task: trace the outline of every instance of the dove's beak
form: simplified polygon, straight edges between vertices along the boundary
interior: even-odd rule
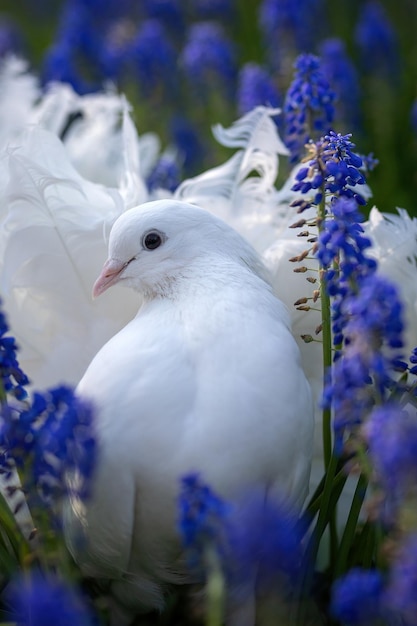
[[[125,268],[127,264],[117,260],[109,258],[105,263],[99,276],[94,284],[92,294],[95,299],[110,287],[119,281],[121,273]]]

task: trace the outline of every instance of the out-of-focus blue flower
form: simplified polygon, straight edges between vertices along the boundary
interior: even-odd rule
[[[150,19],[142,23],[137,34],[131,43],[130,54],[136,74],[145,95],[151,95],[156,88],[162,89],[165,94],[172,87],[175,81],[176,63],[176,56],[175,51],[169,40],[165,29],[162,23],[155,19]]]
[[[44,578],[39,574],[34,574],[29,577],[27,575],[15,580],[7,594],[7,601],[11,616],[11,621],[18,626],[93,626],[96,622],[91,611],[80,595],[72,588],[63,582],[55,578],[49,579]]]
[[[234,48],[232,43],[227,37],[220,24],[213,22],[200,22],[192,25],[189,31],[187,41],[181,54],[181,64],[186,75],[194,86],[200,91],[200,96],[204,97],[212,90],[213,82],[220,87],[226,96],[231,97],[234,92],[237,70]]]
[[[80,76],[74,59],[72,49],[67,43],[57,43],[48,48],[43,59],[42,74],[42,82],[46,84],[53,81],[57,81],[70,84],[77,93],[82,94],[86,93],[92,89],[90,85]]]
[[[247,63],[241,68],[238,78],[237,101],[238,111],[241,116],[259,105],[269,106],[274,108],[278,106],[280,102],[280,97],[277,89],[271,77],[265,69],[257,64],[253,63]]]
[[[162,156],[157,162],[154,168],[147,179],[147,185],[150,192],[158,189],[165,189],[174,192],[180,182],[180,172],[178,164],[174,158],[167,156]]]
[[[77,10],[85,10],[93,16],[99,21],[116,19],[126,12],[133,12],[133,7],[132,0],[66,0],[65,8],[72,7]]]
[[[0,58],[12,53],[17,54],[22,52],[23,44],[23,39],[22,34],[17,23],[3,16],[0,16]]]
[[[118,79],[122,73],[125,49],[127,47],[126,32],[129,40],[132,36],[132,27],[135,17],[135,11],[128,0],[120,0],[120,2],[99,0],[68,0],[60,10],[58,26],[53,43],[47,51],[44,60],[44,82],[55,80],[70,83],[80,94],[100,88],[103,79],[107,78]]]
[[[188,554],[190,565],[194,567],[204,566],[205,553],[206,549],[215,549],[221,560],[225,557],[228,543],[227,530],[227,519],[229,512],[229,507],[222,499],[213,492],[211,488],[202,481],[198,474],[190,474],[182,478],[181,485],[181,490],[178,501],[179,511],[178,527],[183,545]]]
[[[344,42],[337,38],[333,38],[324,40],[319,49],[321,60],[321,66],[324,75],[335,92],[335,101],[336,117],[338,123],[342,123],[348,128],[358,128],[360,125],[360,92],[358,75],[354,65],[347,55]]]
[[[416,375],[417,375],[417,347],[415,348],[414,348],[410,356],[409,360],[411,364],[410,371],[411,374]]]
[[[173,142],[178,152],[178,158],[182,165],[183,169],[186,174],[195,174],[201,165],[203,158],[203,146],[197,131],[186,117],[175,116],[171,122],[170,129]]]
[[[77,495],[82,498],[88,497],[96,456],[96,442],[94,432],[93,411],[90,405],[76,397],[72,389],[62,386],[43,393],[34,393],[30,404],[3,407],[0,422],[0,466],[6,477],[10,475],[15,465],[22,471],[22,478],[25,482],[24,487],[28,490],[29,496],[35,495],[33,488],[37,491],[42,499],[47,502],[55,501],[71,489],[76,489]],[[77,473],[76,487],[68,486],[67,475]]]
[[[406,626],[415,626],[417,623],[417,534],[414,532],[404,539],[390,570],[390,579],[386,591],[384,595],[384,599],[388,609],[396,618],[394,623]]]
[[[355,31],[355,39],[361,54],[361,61],[365,71],[385,76],[392,80],[396,78],[397,73],[399,66],[399,50],[397,36],[393,27],[381,3],[375,0],[372,0],[365,3],[361,8],[358,22]]]
[[[378,571],[364,570],[357,568],[353,568],[348,574],[334,583],[332,589],[332,595],[330,609],[333,616],[346,626],[371,626],[377,622],[383,616],[383,612],[381,608],[381,600],[383,587],[383,583],[381,575]]]
[[[198,19],[217,19],[222,21],[231,19],[235,12],[235,0],[194,0],[192,4],[192,9]]]
[[[283,51],[274,53],[287,55],[293,53],[305,52],[313,48],[316,38],[320,37],[320,28],[325,28],[326,19],[322,0],[300,0],[296,3],[292,0],[263,0],[259,12],[259,21],[261,29],[272,50],[277,50],[277,42],[279,42],[279,49],[283,48]]]
[[[11,394],[20,400],[26,397],[27,393],[24,387],[30,382],[20,367],[17,358],[17,352],[18,348],[15,339],[11,336],[6,336],[9,330],[5,315],[0,310],[0,366],[1,384],[5,393]]]
[[[353,294],[352,287],[352,280],[355,285],[358,280],[373,273],[376,269],[376,262],[365,254],[366,249],[371,248],[371,241],[363,235],[363,228],[360,223],[364,219],[359,211],[356,201],[343,196],[332,203],[332,215],[325,219],[318,241],[317,257],[322,267],[327,270],[325,279],[327,292],[333,297],[332,314],[333,341],[336,347],[342,343],[346,325],[351,315],[350,311],[346,309],[346,299]],[[337,264],[337,270],[333,268],[333,264]]]
[[[402,335],[404,330],[403,314],[403,307],[397,286],[386,278],[370,273],[357,279],[358,293],[346,300],[345,307],[348,320],[347,329],[351,335],[359,335],[369,338],[369,342],[377,348],[383,343],[388,347],[394,349],[399,349],[403,347]]]
[[[183,33],[185,26],[185,21],[184,8],[179,0],[142,0],[144,11],[149,18],[154,18],[163,22],[166,28],[179,35]]]
[[[362,163],[362,168],[365,173],[373,171],[378,164],[379,164],[379,160],[375,158],[373,153],[372,152],[366,155],[361,155]]]
[[[318,133],[328,133],[334,116],[334,103],[335,95],[323,73],[320,66],[320,59],[312,54],[302,54],[297,59],[294,66],[296,71],[295,76],[286,94],[284,103],[285,135],[285,142],[291,153],[291,162],[297,162],[302,155],[305,144]]]
[[[86,54],[91,58],[95,58],[96,54],[98,37],[94,27],[94,18],[90,11],[79,3],[72,3],[70,2],[65,5],[61,14],[55,40],[61,44],[65,44],[70,47],[74,55],[81,53]]]
[[[323,402],[326,407],[334,409],[334,427],[338,449],[341,450],[345,429],[356,426],[364,421],[376,400],[383,401],[387,399],[392,383],[394,365],[399,356],[398,350],[402,347],[403,315],[402,306],[396,287],[386,279],[372,272],[364,277],[352,277],[352,288],[345,287],[345,293],[334,302],[333,324],[334,334],[338,333],[338,341],[344,340],[343,354],[338,353],[339,357],[333,365],[331,380],[326,381]]]
[[[417,416],[405,411],[399,406],[392,402],[382,406],[377,406],[372,412],[367,422],[366,431],[370,457],[380,482],[390,503],[395,505],[400,504],[404,500],[415,483],[417,475]]]
[[[359,349],[351,349],[346,357],[337,359],[332,370],[332,377],[326,378],[323,393],[323,407],[332,408],[335,416],[334,420],[335,444],[336,453],[341,454],[343,450],[344,434],[347,429],[353,429],[360,425],[373,406],[374,400],[368,366]]]
[[[250,581],[254,571],[257,571],[257,583],[260,588],[269,588],[274,585],[285,586],[293,586],[300,571],[303,552],[303,546],[302,542],[306,529],[293,509],[287,503],[267,502],[264,494],[257,496],[249,495],[237,509],[231,520],[231,556],[230,560],[233,565],[232,579],[236,584],[245,586],[245,582]]]

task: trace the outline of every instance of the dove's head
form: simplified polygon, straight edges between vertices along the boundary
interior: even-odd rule
[[[266,271],[257,254],[241,236],[224,222],[204,209],[179,201],[167,199],[147,203],[131,209],[122,214],[113,225],[109,240],[109,256],[93,288],[93,297],[98,296],[114,284],[119,283],[146,294],[165,293],[170,290],[170,286],[191,275],[199,268],[200,273],[209,272],[212,263],[222,262],[239,264],[264,279]]]

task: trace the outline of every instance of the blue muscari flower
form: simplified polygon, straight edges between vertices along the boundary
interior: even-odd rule
[[[204,567],[205,549],[214,549],[220,558],[224,559],[227,549],[227,527],[229,511],[228,505],[204,483],[198,474],[193,473],[183,477],[181,481],[181,490],[178,501],[179,513],[178,527],[183,545],[189,557],[190,567]]]
[[[34,496],[33,487],[44,502],[49,502],[57,499],[73,488],[81,499],[88,497],[96,458],[96,442],[94,433],[93,412],[90,404],[76,397],[72,389],[61,385],[44,393],[35,392],[31,403],[3,406],[0,422],[0,468],[6,477],[10,476],[14,466],[22,470],[22,477],[30,496]],[[77,487],[69,487],[66,476],[77,473]]]
[[[341,451],[345,429],[359,425],[372,408],[375,401],[375,390],[384,399],[392,383],[392,371],[396,368],[402,347],[403,321],[403,308],[396,287],[387,280],[376,273],[377,267],[376,261],[367,257],[366,252],[371,246],[370,240],[364,236],[361,224],[363,217],[360,213],[356,201],[342,196],[331,204],[332,215],[325,218],[319,238],[317,255],[321,265],[326,270],[325,281],[327,291],[332,297],[332,323],[333,341],[336,348],[335,364],[325,383],[323,398],[323,405],[334,410],[334,425],[337,449]]]
[[[364,69],[369,72],[379,74],[395,80],[399,66],[399,49],[397,36],[381,3],[373,0],[367,2],[362,6],[355,32],[355,39],[361,54],[361,59]]]
[[[213,79],[218,86],[219,85],[224,93],[229,97],[234,93],[237,69],[233,44],[226,36],[220,24],[207,21],[193,24],[189,31],[187,41],[181,54],[181,64],[185,73],[195,88],[199,90],[201,98],[205,96],[212,90]]]
[[[233,584],[241,585],[251,579],[256,571],[258,589],[267,589],[274,585],[293,587],[300,572],[303,553],[303,540],[308,524],[301,523],[300,519],[288,502],[273,502],[265,501],[265,495],[248,495],[231,516],[230,561],[232,565],[231,580]]]
[[[409,361],[411,365],[409,368],[410,373],[414,375],[417,375],[417,347],[415,348],[414,348],[410,356]]]
[[[373,171],[374,168],[379,164],[379,160],[375,158],[373,153],[372,152],[365,155],[361,155],[362,163],[362,170],[367,173]]]
[[[98,78],[98,65],[107,27],[106,13],[99,8],[95,10],[78,2],[69,2],[64,6],[55,38],[55,46],[68,47],[69,55],[72,60],[72,65],[80,76],[84,76],[84,80],[88,78],[97,82]]]
[[[269,106],[274,108],[278,106],[280,102],[280,97],[276,86],[272,78],[264,68],[255,63],[246,63],[240,70],[238,79],[237,100],[238,111],[241,116],[259,105]]]
[[[327,292],[333,297],[332,310],[332,318],[333,340],[336,346],[342,343],[344,330],[349,313],[344,310],[345,299],[352,294],[352,282],[371,274],[376,270],[376,262],[365,254],[366,249],[371,248],[371,241],[364,234],[363,228],[360,223],[364,219],[358,208],[356,201],[343,196],[332,203],[332,216],[328,216],[325,220],[318,241],[317,257],[323,269],[327,270],[325,279]],[[336,262],[338,270],[331,268]]]
[[[166,30],[161,22],[155,19],[149,19],[142,23],[137,34],[131,43],[130,50],[130,56],[138,79],[145,95],[151,95],[157,87],[166,90],[175,83],[176,61],[176,54],[174,49],[167,36]]]
[[[319,236],[319,242],[317,256],[323,268],[330,269],[335,260],[339,262],[339,257],[343,252],[343,257],[340,261],[342,271],[345,266],[349,278],[352,269],[347,264],[354,264],[356,271],[360,263],[371,269],[375,266],[375,262],[365,256],[364,251],[372,245],[370,239],[364,236],[364,230],[360,223],[365,219],[360,212],[356,201],[342,196],[331,205],[332,215],[327,217],[324,222],[322,231]],[[334,280],[328,280],[330,295],[334,295],[333,288],[337,289],[338,277],[334,276]]]
[[[199,19],[209,20],[216,19],[223,21],[231,19],[234,15],[235,11],[235,0],[194,0],[192,4],[192,10]]]
[[[142,0],[142,7],[148,18],[154,18],[162,22],[166,28],[181,36],[185,27],[185,21],[184,8],[179,0]]]
[[[355,144],[350,141],[351,134],[343,135],[330,130],[329,133],[315,143],[311,142],[307,145],[313,158],[309,159],[307,165],[299,169],[296,175],[296,182],[292,187],[292,191],[299,191],[303,194],[307,194],[311,197],[306,201],[296,200],[293,205],[302,204],[304,209],[314,204],[319,204],[322,200],[322,187],[324,183],[324,192],[333,201],[342,197],[354,199],[357,203],[362,205],[366,204],[366,199],[357,191],[357,186],[365,184],[366,180],[362,171],[363,167],[362,158],[354,152]]]
[[[415,413],[407,412],[395,403],[391,402],[384,405],[375,407],[369,417],[366,427],[366,433],[370,458],[389,502],[395,506],[403,502],[416,482],[417,474],[417,417]]]
[[[106,78],[116,81],[122,78],[125,70],[127,57],[128,43],[121,41],[114,41],[111,36],[105,39],[102,43],[98,59],[98,65],[101,72]]]
[[[159,189],[163,189],[174,192],[180,182],[180,172],[178,164],[174,158],[167,156],[160,156],[162,157],[158,160],[146,181],[149,191],[153,191]]]
[[[82,2],[67,2],[62,9],[56,34],[53,42],[44,55],[42,73],[43,83],[54,81],[66,82],[72,85],[75,91],[82,94],[94,90],[94,82],[98,77],[96,64],[100,56],[102,44],[100,35],[96,27],[96,16]],[[80,73],[80,67],[88,68],[88,72]]]
[[[363,357],[362,353],[359,349],[355,350],[350,349],[348,355],[337,360],[332,369],[331,377],[327,373],[323,393],[323,406],[327,408],[333,408],[334,414],[335,449],[337,454],[341,455],[343,448],[344,434],[346,429],[353,429],[361,424],[364,418],[372,408],[374,400],[370,384],[372,381],[369,375],[369,368]]]
[[[417,533],[412,533],[403,540],[394,562],[391,566],[389,580],[384,596],[385,603],[389,612],[396,618],[392,623],[401,624],[404,626],[415,626],[417,622]]]
[[[24,388],[29,382],[28,378],[24,372],[20,368],[17,358],[17,352],[18,348],[15,339],[11,336],[7,335],[9,328],[4,313],[0,311],[0,366],[1,384],[5,392],[12,395],[21,400],[27,396],[27,392]]]
[[[358,276],[357,281],[358,292],[347,299],[344,305],[348,317],[347,330],[352,334],[357,334],[370,337],[377,347],[382,341],[390,348],[395,350],[403,347],[403,341],[402,336],[404,331],[403,314],[403,306],[396,285],[383,277],[368,272],[365,276]]]
[[[6,592],[7,600],[11,621],[19,626],[92,626],[97,622],[86,602],[76,590],[57,578],[45,578],[38,574],[32,574],[30,577],[26,575],[14,580]]]
[[[53,81],[57,81],[70,84],[80,95],[92,90],[88,84],[79,74],[75,61],[72,48],[67,43],[56,43],[48,48],[44,56],[42,64],[42,82],[46,84]]]
[[[275,61],[277,61],[277,42],[279,42],[279,49],[284,48],[284,55],[311,50],[314,46],[314,41],[319,35],[319,29],[325,25],[325,14],[322,0],[300,0],[296,3],[292,0],[263,0],[259,10],[259,22],[261,30],[275,55]]]
[[[101,82],[104,77],[118,78],[122,71],[123,57],[120,42],[116,45],[114,33],[129,29],[130,25],[129,18],[125,18],[126,11],[132,8],[129,0],[69,0],[64,4],[60,13],[58,27],[53,44],[48,50],[45,57],[43,74],[45,82],[56,80],[70,83],[77,92],[82,93],[99,88]]]
[[[96,18],[99,21],[116,19],[122,15],[132,11],[132,0],[68,0],[64,6],[65,7],[73,7],[76,9],[85,11]]]
[[[22,34],[16,22],[1,15],[0,20],[0,58],[12,53],[15,54],[21,53],[23,46],[23,39]]]
[[[359,79],[358,74],[354,65],[347,55],[344,42],[340,39],[336,38],[326,39],[320,46],[321,67],[324,75],[328,81],[335,93],[335,100],[336,118],[350,128],[359,128],[361,119],[360,108],[360,96]]]
[[[392,386],[392,373],[402,345],[403,319],[402,305],[396,287],[386,279],[371,272],[364,276],[354,277],[352,289],[346,288],[340,297],[335,299],[333,315],[333,333],[338,335],[338,342],[344,341],[344,349],[342,354],[338,352],[338,357],[333,366],[331,376],[325,383],[323,398],[323,405],[334,410],[334,426],[337,450],[341,451],[345,429],[361,424],[372,408],[376,397],[380,400],[386,400]]]
[[[186,117],[174,116],[170,125],[170,132],[174,143],[178,153],[178,157],[186,174],[191,175],[196,173],[203,160],[203,146],[197,131]]]
[[[286,94],[283,110],[286,130],[285,135],[285,142],[291,154],[291,163],[299,160],[303,152],[305,144],[311,139],[316,132],[328,132],[334,117],[334,103],[335,95],[321,70],[319,58],[311,54],[302,54],[297,59],[294,66],[296,71],[295,76]]]
[[[333,584],[330,608],[331,614],[345,626],[370,626],[380,620],[383,615],[381,600],[383,589],[383,582],[380,572],[373,570],[366,570],[358,568],[353,568],[344,577],[339,579]]]

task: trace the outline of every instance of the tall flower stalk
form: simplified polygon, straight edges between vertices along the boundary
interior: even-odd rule
[[[365,384],[363,376],[349,385],[347,373],[353,374],[353,369],[349,370],[350,361],[347,356],[352,348],[352,336],[349,324],[349,319],[355,319],[354,300],[360,290],[365,288],[365,279],[376,271],[376,263],[364,253],[372,244],[364,235],[361,224],[363,218],[358,207],[365,204],[364,196],[358,189],[366,183],[362,170],[362,158],[356,154],[350,135],[342,135],[331,131],[316,142],[310,141],[307,145],[307,154],[296,174],[293,190],[301,194],[293,203],[301,214],[309,210],[308,225],[317,227],[317,238],[307,253],[315,255],[319,262],[319,288],[316,292],[316,299],[320,298],[322,321],[319,330],[322,338],[323,352],[323,374],[325,382],[325,391],[323,401],[323,425],[324,477],[320,494],[320,503],[317,522],[311,545],[310,557],[315,558],[323,534],[328,524],[330,531],[330,565],[335,568],[339,547],[336,519],[336,504],[341,492],[339,485],[343,486],[343,475],[340,482],[335,480],[343,462],[341,456],[343,448],[340,433],[332,427],[337,425],[335,416],[339,419],[341,405],[346,402],[353,390],[358,393],[353,400],[357,401]],[[356,499],[352,506],[352,526],[356,525],[360,507]],[[357,498],[362,497],[365,479],[361,479]],[[337,397],[336,391],[341,383],[341,398]],[[341,540],[349,547],[348,534]],[[369,364],[363,364],[362,371],[368,371]],[[315,217],[310,215],[315,208]]]

